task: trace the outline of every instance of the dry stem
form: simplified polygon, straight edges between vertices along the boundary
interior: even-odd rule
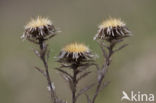
[[[48,65],[46,59],[47,47],[48,46],[44,44],[43,40],[40,40],[39,44],[40,46],[40,53],[39,51],[40,55],[40,59],[41,59],[43,63],[45,68],[44,73],[48,83],[48,87],[50,88],[51,99],[52,103],[56,103],[56,97],[54,89],[52,86],[52,84],[51,79],[49,74]],[[42,73],[44,72],[41,72],[41,69],[40,72]]]

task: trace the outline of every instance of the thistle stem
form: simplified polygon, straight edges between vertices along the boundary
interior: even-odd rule
[[[48,67],[47,61],[45,60],[45,56],[46,50],[44,46],[44,42],[41,40],[39,41],[40,49],[40,57],[43,63],[45,68],[46,77],[48,84],[49,89],[50,87],[50,91],[51,99],[52,103],[56,103],[56,98],[54,89],[53,89],[50,77]]]
[[[76,99],[76,95],[77,89],[76,91],[77,85],[77,77],[78,71],[77,68],[79,67],[74,65],[73,68],[73,76],[72,80],[73,84],[72,95],[72,103],[76,103],[77,97]]]
[[[109,66],[111,62],[111,60],[110,60],[112,55],[114,52],[113,51],[113,47],[116,46],[112,43],[110,43],[109,47],[107,48],[108,50],[108,54],[106,58],[105,56],[105,62],[102,67],[102,71],[100,79],[98,82],[98,84],[96,88],[96,91],[93,97],[92,102],[93,103],[95,103],[95,101],[98,95],[102,85],[103,80],[107,72]],[[106,51],[101,50],[104,52]]]

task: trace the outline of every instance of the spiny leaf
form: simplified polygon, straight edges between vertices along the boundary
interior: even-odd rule
[[[85,77],[91,73],[91,71],[87,72],[86,72],[81,75],[77,80],[78,81]]]

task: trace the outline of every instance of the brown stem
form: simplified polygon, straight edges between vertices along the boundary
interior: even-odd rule
[[[79,67],[74,65],[73,68],[73,76],[72,80],[73,84],[72,95],[72,103],[76,103],[77,98],[76,97],[76,93],[77,89],[76,91],[77,85],[77,77],[78,71],[77,68]]]
[[[53,89],[52,85],[49,73],[48,69],[48,65],[45,59],[45,55],[44,55],[46,51],[45,52],[44,43],[41,39],[40,42],[39,40],[41,54],[40,57],[44,65],[45,69],[46,77],[48,84],[48,85],[50,89],[50,91],[52,103],[56,103],[56,98],[54,88]],[[43,54],[43,52],[44,52],[44,53]]]
[[[43,49],[44,44],[44,40],[43,39],[39,39],[39,44],[41,52]]]
[[[113,47],[116,45],[112,43],[109,44],[111,45],[107,48],[108,50],[108,56],[105,58],[106,60],[102,68],[102,70],[100,76],[100,80],[99,78],[98,84],[96,88],[96,91],[93,97],[92,102],[93,103],[95,103],[95,101],[99,93],[100,89],[102,85],[103,80],[106,74],[108,68],[111,62],[111,60],[110,60],[113,53]],[[106,51],[101,50],[104,52]]]

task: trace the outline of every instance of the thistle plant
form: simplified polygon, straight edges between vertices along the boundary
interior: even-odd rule
[[[103,82],[105,76],[108,70],[108,68],[112,60],[111,59],[111,58],[113,54],[127,46],[129,44],[123,44],[116,48],[115,48],[117,44],[121,43],[125,38],[131,36],[131,33],[126,26],[126,24],[122,21],[119,19],[111,18],[107,20],[102,23],[99,27],[99,29],[97,33],[94,38],[94,40],[97,40],[97,42],[99,45],[103,54],[104,59],[104,63],[103,64],[98,70],[98,84],[97,82],[96,90],[94,94],[92,99],[91,100],[88,96],[88,103],[95,103],[95,101],[100,91],[103,88],[108,84],[108,82],[104,83]]]
[[[56,96],[55,88],[53,83],[50,77],[48,65],[48,61],[50,50],[48,48],[48,44],[45,42],[55,36],[57,31],[56,30],[54,26],[50,20],[46,18],[41,17],[37,17],[37,19],[33,19],[25,26],[25,30],[22,36],[20,37],[23,39],[29,40],[29,41],[38,45],[39,46],[39,50],[33,49],[35,54],[38,56],[43,63],[45,69],[40,69],[39,67],[35,66],[35,69],[39,71],[47,80],[48,86],[50,93],[52,103],[66,103],[60,99]]]
[[[97,42],[100,47],[103,54],[103,63],[101,64],[97,64],[96,61],[96,55],[92,53],[92,52],[86,45],[79,43],[72,43],[65,46],[60,52],[58,56],[57,62],[61,65],[60,66],[55,68],[68,83],[71,91],[71,96],[72,100],[68,103],[77,103],[79,96],[84,95],[85,95],[87,99],[87,103],[96,103],[96,99],[100,91],[105,87],[106,87],[109,82],[104,82],[104,79],[107,73],[107,72],[112,60],[112,55],[123,48],[127,46],[127,44],[123,44],[122,42],[123,42],[125,38],[131,36],[131,33],[126,26],[126,24],[122,21],[120,19],[110,18],[102,23],[98,28],[98,32],[97,33],[93,39],[97,41]],[[38,17],[35,21],[34,18],[31,22],[26,25],[24,35],[23,33],[22,38],[26,39],[38,45],[39,45],[39,50],[34,50],[35,54],[40,58],[44,65],[45,69],[41,69],[38,67],[34,67],[41,73],[42,73],[44,77],[46,77],[48,84],[50,92],[51,98],[51,102],[54,103],[67,103],[67,101],[60,99],[57,95],[54,86],[54,84],[51,79],[49,74],[48,65],[47,61],[49,56],[50,51],[49,51],[47,42],[46,41],[55,36],[57,31],[54,26],[49,19],[45,18]],[[95,69],[96,67],[97,77],[97,81],[88,85],[81,89],[78,89],[78,83],[92,72],[93,71],[88,68],[92,66],[94,66]],[[96,89],[92,97],[87,94],[88,89],[89,90],[93,88],[94,88]],[[68,71],[70,70],[71,72]]]
[[[78,98],[84,91],[84,90],[79,91],[79,94],[77,90],[77,85],[81,79],[82,79],[90,73],[91,72],[86,72],[87,67],[89,67],[93,61],[93,59],[94,55],[91,52],[88,47],[83,44],[75,43],[71,43],[73,44],[70,44],[64,47],[61,51],[58,58],[60,59],[57,61],[61,63],[61,67],[57,68],[57,70],[61,72],[62,73],[63,73],[62,75],[64,78],[69,84],[72,94],[72,103],[76,103],[76,102]],[[70,74],[66,71],[61,68],[68,68],[72,70],[72,75]],[[85,89],[89,88],[88,89],[90,88],[90,86]]]

